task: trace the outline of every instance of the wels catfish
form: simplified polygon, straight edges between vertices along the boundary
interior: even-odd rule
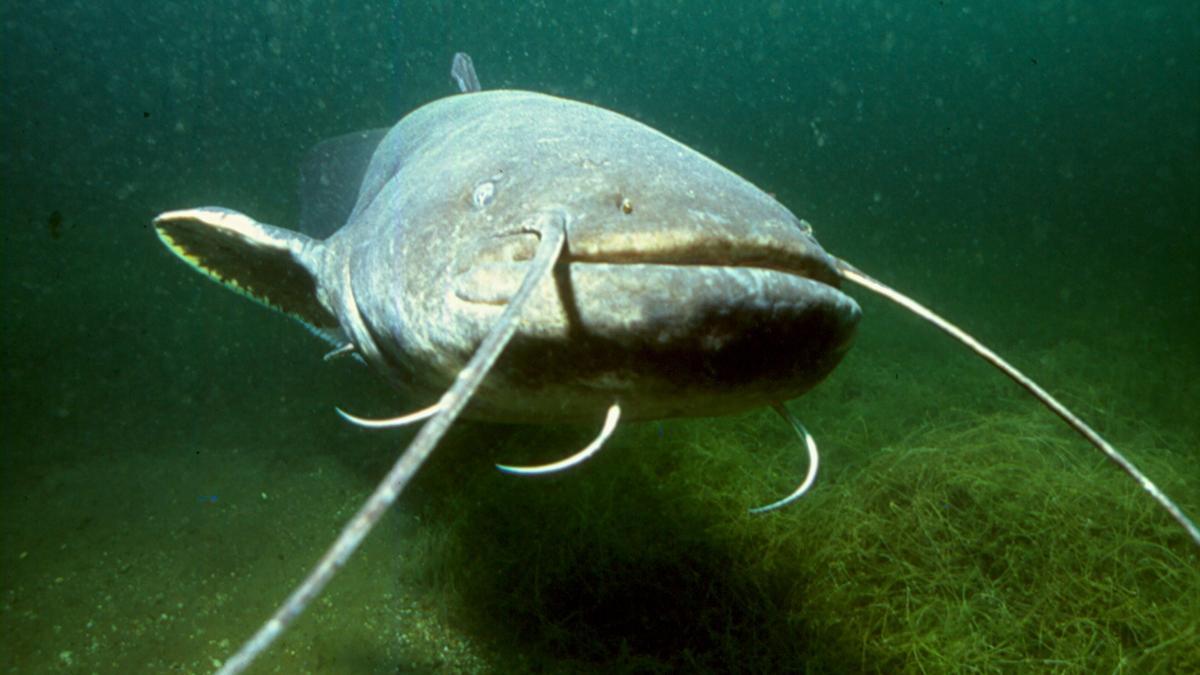
[[[538,423],[605,420],[597,440],[565,460],[540,467],[500,467],[516,473],[544,473],[577,464],[599,449],[621,420],[724,415],[770,404],[796,429],[809,453],[809,472],[794,493],[757,511],[777,508],[801,496],[817,477],[817,444],[782,403],[805,393],[833,371],[850,347],[862,310],[840,287],[847,281],[883,295],[937,325],[1018,383],[1138,481],[1200,545],[1200,530],[1144,474],[1079,418],[1021,373],[958,328],[820,247],[810,225],[766,193],[710,159],[639,122],[593,105],[526,91],[481,91],[469,58],[459,53],[451,67],[462,94],[434,101],[408,114],[389,131],[354,136],[357,159],[342,171],[358,184],[357,199],[316,212],[345,222],[310,225],[310,236],[263,224],[241,213],[211,206],[164,213],[153,222],[157,234],[173,252],[211,278],[297,319],[365,362],[426,409],[389,420],[348,419],[365,426],[385,427],[424,421],[424,426],[309,576],[220,672],[239,673],[309,605],[405,487],[457,418]]]

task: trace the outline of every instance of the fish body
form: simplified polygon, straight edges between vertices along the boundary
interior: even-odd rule
[[[566,248],[553,276],[542,281],[523,310],[515,336],[464,413],[468,417],[506,422],[594,421],[616,400],[628,419],[721,415],[797,397],[816,385],[838,364],[851,343],[861,312],[856,302],[840,291],[835,259],[822,249],[807,224],[763,191],[699,153],[628,117],[588,104],[533,92],[497,90],[441,98],[406,115],[378,142],[346,223],[323,240],[255,222],[247,216],[215,208],[168,213],[156,221],[159,234],[180,255],[226,283],[257,275],[251,294],[353,347],[372,367],[414,400],[434,401],[462,370],[522,281],[538,240],[532,224],[552,212],[566,224]],[[242,255],[219,261],[205,251],[240,248]]]
[[[457,54],[451,72],[463,93],[426,104],[382,134],[376,130],[348,136],[341,145],[351,151],[335,171],[311,173],[316,192],[331,177],[358,184],[352,210],[339,226],[349,195],[319,201],[295,233],[218,206],[174,211],[155,218],[155,231],[171,250],[211,278],[283,312],[361,358],[410,397],[432,403],[419,412],[386,421],[350,419],[365,426],[395,426],[425,420],[417,435],[303,582],[219,672],[230,675],[243,671],[307,608],[388,509],[459,417],[533,423],[596,420],[607,409],[601,434],[580,453],[545,466],[500,468],[535,475],[577,465],[597,451],[620,420],[720,415],[770,404],[794,427],[809,453],[809,474],[792,494],[753,512],[772,511],[804,495],[816,478],[818,455],[815,440],[783,404],[823,381],[850,347],[862,310],[839,286],[844,279],[885,297],[936,326],[1013,380],[1128,474],[1200,544],[1200,528],[1133,463],[1039,385],[956,325],[820,247],[808,225],[768,194],[685,145],[628,117],[585,103],[525,91],[482,91],[468,56]]]

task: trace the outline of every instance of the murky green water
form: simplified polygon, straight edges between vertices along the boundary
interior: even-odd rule
[[[453,51],[471,52],[485,86],[540,90],[617,109],[692,145],[771,192],[814,226],[825,247],[953,317],[1040,380],[1136,460],[1194,515],[1200,513],[1200,75],[1200,11],[1193,3],[750,2],[719,10],[682,2],[580,3],[244,3],[11,3],[0,9],[0,299],[0,401],[0,669],[14,673],[205,672],[227,657],[303,575],[411,437],[351,429],[331,412],[335,404],[368,414],[396,413],[407,405],[353,362],[322,363],[325,347],[288,322],[197,277],[161,248],[148,224],[163,209],[218,203],[285,226],[297,219],[296,166],[310,145],[343,132],[393,123],[405,112],[454,90],[447,71]],[[549,480],[522,481],[495,473],[492,462],[556,458],[579,446],[590,430],[466,425],[454,432],[381,527],[306,617],[263,659],[261,673],[950,671],[1185,672],[1200,666],[1200,561],[1182,534],[1131,482],[1005,382],[917,321],[866,297],[860,339],[844,365],[820,388],[792,405],[824,450],[818,488],[789,511],[752,519],[744,510],[785,493],[804,471],[793,436],[766,412],[728,419],[629,426],[587,467]]]

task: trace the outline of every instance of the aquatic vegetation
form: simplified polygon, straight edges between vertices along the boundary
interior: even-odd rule
[[[759,672],[788,670],[898,672],[998,672],[1049,668],[1069,672],[1181,672],[1200,667],[1200,565],[1188,538],[1110,467],[1085,453],[1045,415],[1036,410],[965,418],[960,424],[926,426],[850,468],[833,469],[816,491],[779,516],[735,516],[794,471],[795,443],[773,417],[763,412],[727,421],[637,426],[589,464],[588,475],[522,481],[455,468],[493,429],[465,434],[419,483],[427,514],[436,513],[442,539],[419,566],[438,570],[436,582],[452,624],[500,647],[500,664],[558,670]],[[534,443],[515,433],[490,446],[496,459],[531,459],[547,447],[569,446],[577,431],[549,430]],[[1151,445],[1128,445],[1156,476],[1198,475],[1192,461]],[[1166,478],[1166,486],[1186,497],[1185,483]],[[778,476],[763,476],[757,464],[777,465]]]
[[[1051,667],[1075,671],[1186,672],[1200,666],[1200,572],[1192,548],[1096,462],[1078,460],[1070,445],[1034,416],[992,416],[956,429],[938,429],[921,435],[938,448],[911,446],[887,450],[805,506],[826,515],[814,520],[805,537],[822,544],[798,562],[809,578],[808,598],[815,631],[841,647],[842,659],[868,669],[926,671],[970,670],[984,672]],[[1166,462],[1158,462],[1158,475],[1172,475]]]

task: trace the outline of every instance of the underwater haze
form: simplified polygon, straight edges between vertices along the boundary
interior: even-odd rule
[[[389,125],[423,104],[457,92],[448,72],[455,51],[471,53],[484,88],[527,89],[585,101],[649,124],[747,178],[812,224],[825,249],[944,313],[1034,377],[1127,454],[1195,519],[1200,511],[1200,6],[1192,0],[832,1],[687,2],[683,0],[342,2],[228,0],[137,2],[11,2],[0,4],[0,228],[0,671],[7,673],[208,672],[220,666],[306,573],[412,437],[412,431],[366,432],[337,418],[333,406],[376,417],[413,409],[353,360],[321,361],[328,347],[288,320],[199,277],[158,242],[150,220],[164,210],[218,204],[288,228],[299,219],[298,169],[309,147],[342,133]],[[595,460],[547,480],[501,475],[492,465],[550,462],[584,445],[594,428],[459,424],[339,577],[251,673],[881,672],[1200,672],[1200,555],[1187,536],[1136,484],[1011,384],[936,331],[893,307],[849,288],[865,310],[856,344],[828,381],[789,405],[822,445],[821,474],[812,493],[779,513],[746,513],[790,491],[806,470],[800,443],[768,410],[726,418],[624,424]]]

